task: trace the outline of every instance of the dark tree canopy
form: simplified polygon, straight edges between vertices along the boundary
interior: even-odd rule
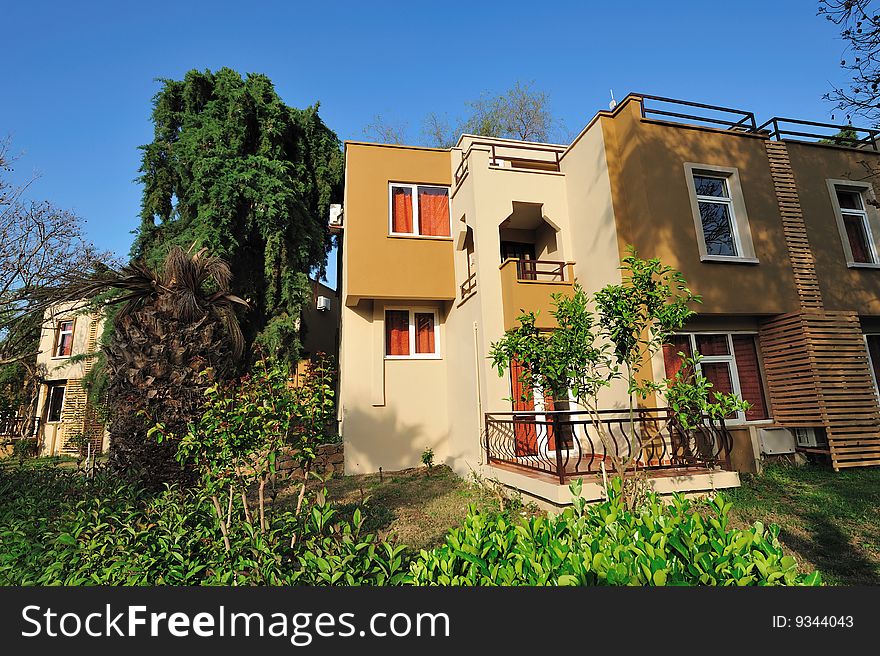
[[[148,266],[158,266],[172,246],[204,248],[229,262],[233,275],[232,292],[248,300],[253,308],[243,319],[243,331],[248,346],[256,342],[268,351],[290,359],[298,357],[300,308],[309,295],[308,274],[314,270],[323,271],[330,242],[325,220],[330,202],[340,198],[343,162],[339,139],[320,119],[317,105],[301,110],[284,105],[267,76],[252,73],[245,77],[225,67],[216,72],[191,70],[182,81],[162,79],[162,87],[153,100],[154,141],[142,147],[141,181],[144,186],[140,227],[132,251],[133,258],[143,258]]]

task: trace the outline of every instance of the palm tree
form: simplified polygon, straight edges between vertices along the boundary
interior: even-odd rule
[[[175,460],[176,446],[171,440],[161,444],[147,435],[148,428],[161,420],[172,434],[183,434],[187,424],[198,416],[205,389],[210,385],[227,379],[236,373],[244,342],[234,310],[235,306],[248,307],[247,302],[229,292],[232,275],[226,262],[203,249],[193,253],[174,247],[167,256],[161,273],[137,261],[119,269],[108,269],[84,279],[71,280],[62,293],[67,299],[91,299],[103,297],[102,306],[117,306],[112,335],[102,349],[106,364],[106,394],[111,442],[110,461],[112,466],[127,477],[151,485],[186,478],[185,472]]]

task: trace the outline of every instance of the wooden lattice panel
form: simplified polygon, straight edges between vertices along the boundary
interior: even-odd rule
[[[880,413],[859,318],[854,312],[805,312],[773,318],[763,324],[760,335],[762,353],[774,418],[779,424],[790,428],[824,426],[831,459],[835,469],[880,464]]]
[[[786,245],[794,275],[795,284],[801,307],[807,310],[819,310],[823,309],[821,293],[815,267],[815,261],[808,239],[795,179],[785,142],[767,140],[765,141],[773,182],[781,217]]]

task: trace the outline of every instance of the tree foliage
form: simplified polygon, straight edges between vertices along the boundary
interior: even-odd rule
[[[237,361],[242,354],[244,342],[234,308],[248,306],[245,301],[231,293],[232,275],[228,266],[222,259],[210,255],[203,249],[194,253],[172,248],[161,267],[154,268],[139,262],[68,280],[63,289],[63,299],[101,299],[104,307],[117,307],[114,318],[114,329],[101,346],[106,369],[106,393],[111,444],[110,458],[115,470],[131,478],[152,485],[185,477],[176,460],[176,442],[158,443],[146,434],[159,418],[179,436],[201,406],[204,390],[214,382],[226,380],[237,372]]]
[[[880,124],[880,11],[871,0],[819,0],[818,13],[839,27],[842,39],[848,44],[839,64],[852,76],[848,88],[836,86],[824,97],[836,103],[837,107],[848,114],[848,119],[853,115],[863,116],[874,125]]]
[[[205,248],[228,262],[233,275],[232,292],[248,301],[253,308],[242,324],[246,344],[259,343],[265,351],[292,360],[298,356],[301,306],[309,296],[308,275],[314,268],[322,272],[330,242],[325,220],[330,202],[341,197],[342,159],[338,137],[320,120],[317,104],[302,111],[283,104],[266,75],[250,74],[245,77],[225,67],[216,72],[191,70],[182,80],[165,79],[153,102],[154,141],[142,147],[141,181],[144,186],[140,227],[131,253],[151,266],[159,265],[172,246]]]
[[[10,153],[11,140],[0,140],[0,405],[13,412],[36,402],[33,384],[37,375],[35,365],[44,313],[52,292],[65,282],[69,276],[88,272],[97,264],[110,261],[110,254],[99,251],[85,236],[83,219],[46,201],[33,201],[26,198],[26,190],[34,180],[33,176],[19,185],[13,182],[11,176],[16,157]]]

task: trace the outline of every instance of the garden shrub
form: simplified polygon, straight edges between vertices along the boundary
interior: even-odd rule
[[[101,471],[91,480],[72,470],[50,467],[0,470],[0,585],[322,585],[395,584],[402,581],[408,565],[402,554],[404,548],[379,541],[371,534],[361,534],[361,512],[355,511],[353,521],[338,520],[324,493],[318,493],[300,515],[285,509],[270,514],[266,531],[246,522],[231,522],[229,531],[230,549],[226,551],[211,499],[202,491],[168,486],[162,491],[149,491]]]
[[[618,481],[613,484],[609,501],[588,507],[582,497],[559,515],[528,517],[470,510],[461,527],[449,531],[445,545],[413,555],[405,546],[382,540],[367,530],[359,508],[343,517],[322,492],[307,495],[300,513],[279,504],[268,512],[265,531],[256,523],[238,521],[229,523],[229,550],[225,548],[213,503],[205,491],[168,486],[162,491],[150,491],[100,471],[91,480],[75,470],[46,466],[0,469],[0,585],[618,585],[819,585],[819,573],[800,574],[795,560],[780,549],[777,527],[757,523],[746,530],[729,529],[727,517],[731,504],[718,494],[703,517],[685,498],[677,496],[669,503],[652,494],[636,512],[627,511],[620,498]]]
[[[652,493],[635,512],[627,509],[620,496],[620,480],[615,478],[608,501],[589,507],[581,497],[579,480],[572,485],[575,504],[557,515],[532,517],[513,522],[506,516],[487,516],[472,509],[461,527],[451,530],[444,545],[430,551],[422,550],[411,566],[411,583],[418,585],[816,585],[821,583],[819,573],[799,574],[795,558],[784,554],[777,539],[779,527],[756,523],[745,531],[728,527],[729,504],[720,493],[711,501],[709,517],[703,517],[684,496],[676,495],[669,504]]]

